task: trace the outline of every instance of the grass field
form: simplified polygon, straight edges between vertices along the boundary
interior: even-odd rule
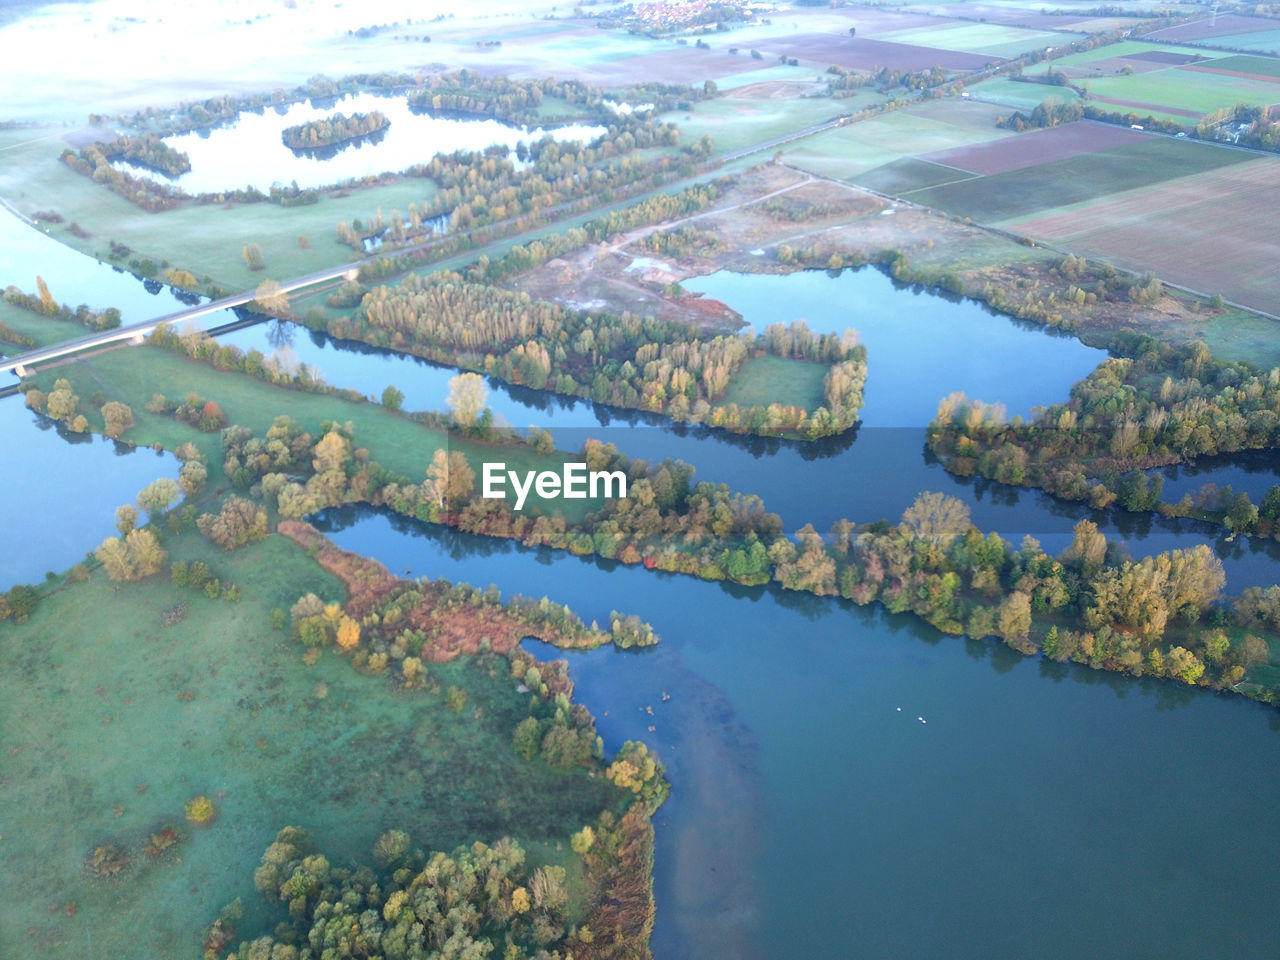
[[[946,165],[908,156],[854,177],[857,184],[883,193],[895,196],[922,189],[974,178],[977,174]]]
[[[1218,47],[1232,49],[1252,50],[1268,53],[1280,52],[1280,29],[1209,38],[1193,42],[1206,47]]]
[[[81,400],[81,410],[96,433],[101,431],[102,417],[89,399],[100,390],[106,400],[118,400],[131,406],[136,423],[124,437],[137,445],[161,444],[170,451],[190,440],[207,455],[211,478],[221,483],[223,458],[219,434],[203,434],[171,417],[149,413],[144,406],[156,392],[179,401],[190,391],[219,403],[230,424],[245,425],[261,436],[277,416],[288,415],[316,437],[323,421],[353,424],[355,446],[368,448],[372,460],[416,483],[421,481],[435,450],[443,447],[464,452],[479,479],[483,460],[502,460],[515,471],[557,469],[573,456],[557,453],[541,456],[525,445],[496,447],[450,436],[398,416],[373,403],[352,403],[335,397],[279,388],[238,373],[224,372],[156,347],[113,349],[71,364],[43,371],[35,378],[41,390],[51,390],[54,379],[66,377]],[[556,500],[553,507],[574,520],[599,507],[598,500]],[[534,508],[536,497],[531,493],[525,511]]]
[[[1100,77],[1089,80],[1090,91],[1094,96],[1121,99],[1149,105],[1156,110],[1163,108],[1204,114],[1241,103],[1269,105],[1280,100],[1280,85],[1271,82],[1216,74],[1204,71],[1172,68],[1147,73],[1124,76]],[[1214,66],[1217,61],[1211,61],[1201,66]]]
[[[0,774],[6,813],[4,839],[6,873],[14,882],[0,906],[0,926],[15,946],[25,930],[40,956],[63,960],[93,956],[196,956],[204,931],[223,905],[243,897],[246,931],[268,930],[278,918],[253,888],[253,867],[281,827],[300,825],[335,863],[370,863],[374,839],[390,826],[407,830],[415,843],[434,850],[509,835],[522,840],[560,842],[614,800],[607,783],[522,761],[511,745],[511,731],[529,709],[503,669],[492,672],[475,659],[428,667],[429,689],[409,694],[391,689],[386,678],[357,673],[344,659],[326,652],[314,667],[302,663],[300,647],[269,626],[268,614],[312,590],[327,601],[343,601],[345,589],[295,544],[279,535],[229,554],[192,532],[166,541],[172,559],[205,561],[221,581],[241,587],[239,603],[173,586],[163,574],[135,584],[112,584],[101,571],[46,598],[24,626],[0,622],[0,722],[7,733]],[[111,843],[131,855],[124,873],[111,880],[92,879],[83,865],[96,846]],[[183,804],[198,793],[213,798],[219,816],[206,828],[185,822]],[[142,850],[149,837],[168,823],[183,837],[169,853],[152,857]],[[453,684],[469,692],[467,708],[457,714],[446,709],[444,691]],[[138,924],[136,904],[147,904],[147,923]]]
[[[865,92],[856,98],[836,100],[827,97],[796,99],[762,99],[728,96],[697,104],[693,113],[673,112],[665,115],[664,119],[678,123],[682,143],[692,143],[705,134],[712,137],[719,152],[730,152],[812,126],[883,99],[872,92]]]
[[[828,368],[823,364],[771,356],[750,358],[730,381],[723,400],[727,403],[735,403],[741,406],[766,406],[772,403],[799,406],[811,411],[823,403],[823,381]]]
[[[909,196],[913,201],[987,223],[1003,221],[1112,194],[1255,159],[1251,154],[1203,144],[1161,138],[1142,143],[1083,155],[972,180],[918,191]]]
[[[111,239],[129,245],[135,252],[129,256],[164,261],[237,290],[255,287],[264,277],[289,278],[356,259],[357,253],[336,241],[335,226],[339,222],[371,217],[380,207],[388,217],[395,208],[406,215],[409,202],[422,203],[437,191],[431,180],[411,179],[382,186],[350,191],[346,197],[326,196],[315,205],[287,208],[268,203],[189,207],[149,214],[56,160],[64,145],[56,138],[33,139],[30,131],[0,132],[0,195],[28,215],[41,210],[55,210],[67,221],[55,227],[51,236],[82,251],[105,259]],[[241,256],[245,243],[260,245],[267,266],[260,272],[250,272]],[[74,221],[91,235],[88,239],[77,239],[68,228]],[[300,247],[299,236],[307,236],[311,249]]]
[[[1079,94],[1067,87],[1059,87],[1042,84],[1015,81],[1002,78],[996,78],[978,83],[969,89],[974,96],[994,101],[1027,111],[1031,110],[1047,99],[1053,99],[1065,103],[1079,100]]]
[[[788,162],[823,175],[847,179],[903,157],[996,139],[1012,134],[995,126],[995,119],[1005,111],[992,105],[965,101],[943,100],[893,112],[819,134],[783,148]]]
[[[1280,79],[1280,59],[1265,57],[1238,55],[1211,60],[1206,66],[1219,70],[1247,73]]]
[[[36,347],[43,347],[85,335],[88,331],[77,323],[48,318],[0,300],[0,322],[18,333],[32,338],[36,343]],[[5,351],[11,355],[33,348],[24,346],[20,347],[8,344],[0,337],[0,344],[11,348]]]
[[[1061,45],[1080,38],[1053,32],[1030,30],[990,23],[959,23],[940,27],[924,27],[877,35],[877,39],[1000,57],[1012,57],[1036,48]]]

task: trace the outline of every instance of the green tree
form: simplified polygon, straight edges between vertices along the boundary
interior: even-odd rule
[[[405,397],[404,393],[394,386],[389,385],[383,391],[381,397],[382,404],[387,410],[397,411],[401,409]]]
[[[173,479],[162,477],[145,487],[137,496],[138,506],[145,510],[153,520],[168,510],[178,499],[180,495],[180,490],[178,485]]]
[[[243,259],[250,270],[255,271],[263,269],[265,265],[261,248],[257,243],[249,243],[244,245],[242,252]]]

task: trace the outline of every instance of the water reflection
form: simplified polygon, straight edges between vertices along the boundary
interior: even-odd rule
[[[403,95],[357,93],[326,101],[310,101],[241,112],[234,122],[165,138],[166,144],[189,155],[192,169],[176,178],[120,160],[113,165],[136,176],[179,186],[189,194],[223,193],[251,186],[266,192],[273,183],[295,183],[303,189],[319,187],[429,162],[434,155],[462,150],[481,151],[500,144],[514,151],[519,141],[531,142],[549,134],[558,140],[588,141],[606,132],[602,126],[575,124],[548,129],[519,127],[491,119],[467,119],[414,112]],[[285,128],[334,114],[368,113],[378,110],[392,121],[381,137],[340,145],[324,155],[296,152],[284,144],[280,136]],[[424,181],[421,199],[428,200],[433,189]]]
[[[652,621],[663,639],[656,650],[637,659],[607,649],[569,656],[577,697],[594,711],[610,747],[630,738],[648,741],[673,773],[674,797],[658,816],[656,955],[736,958],[735,934],[766,956],[837,956],[852,942],[863,956],[935,955],[967,959],[1023,955],[1017,945],[1035,942],[1038,956],[1079,957],[1078,916],[1089,910],[1088,955],[1129,955],[1129,943],[1174,959],[1213,955],[1215,938],[1230,937],[1243,954],[1264,954],[1271,939],[1271,880],[1262,858],[1221,858],[1220,830],[1244,827],[1261,850],[1280,845],[1280,824],[1269,813],[1280,798],[1280,766],[1257,763],[1276,749],[1277,712],[1260,705],[1167,682],[1144,681],[1023,657],[998,643],[943,636],[914,618],[771,588],[737,588],[486,540],[358,509],[320,517],[338,546],[377,557],[393,570],[501,585],[507,592],[554,596],[588,619],[633,609]],[[763,889],[742,916],[698,899],[721,891],[727,878],[717,857],[753,840],[742,868]],[[1118,891],[1102,916],[1094,910],[1099,875]],[[1017,909],[979,909],[994,888]],[[689,716],[704,700],[710,704],[702,721]],[[1205,908],[1185,923],[1187,902]]]

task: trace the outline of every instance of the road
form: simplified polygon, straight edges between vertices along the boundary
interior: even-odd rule
[[[177,324],[223,310],[243,305],[254,299],[256,291],[246,292],[212,301],[149,320],[91,334],[75,339],[10,357],[0,358],[0,373],[16,373],[20,367],[25,368],[95,347],[130,340],[140,342],[161,323]],[[354,266],[352,264],[320,271],[282,283],[280,288],[287,293],[341,277]]]

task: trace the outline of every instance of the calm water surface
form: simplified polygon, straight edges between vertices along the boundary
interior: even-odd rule
[[[909,618],[770,589],[744,590],[448,533],[366,511],[329,514],[330,534],[342,547],[378,557],[395,571],[500,585],[507,591],[556,596],[587,618],[604,618],[612,608],[640,611],[663,636],[657,650],[635,654],[605,650],[570,657],[578,697],[594,712],[610,749],[627,739],[646,739],[670,766],[674,799],[658,813],[656,956],[665,957],[1139,957],[1265,956],[1272,947],[1280,889],[1264,851],[1279,852],[1280,716],[1253,703],[1156,682],[1140,682],[1020,657],[999,645],[943,637]],[[738,895],[728,902],[716,892],[726,882]]]
[[[430,162],[434,155],[462,150],[479,151],[498,144],[514,149],[518,141],[532,142],[549,133],[559,140],[587,140],[604,134],[604,127],[575,124],[547,130],[519,127],[491,119],[459,119],[413,112],[404,96],[381,96],[361,92],[318,104],[309,101],[266,108],[260,113],[242,112],[233,124],[165,138],[166,143],[190,157],[191,170],[175,178],[119,160],[115,165],[135,175],[177,185],[190,194],[224,192],[252,186],[266,192],[273,182],[288,184],[295,180],[301,188],[316,187]],[[289,149],[280,138],[285,128],[338,113],[369,113],[376,109],[392,121],[380,138],[347,143],[326,159]]]
[[[721,586],[436,530],[366,511],[327,515],[340,545],[378,557],[392,568],[565,600],[588,619],[627,609],[652,620],[664,638],[657,649],[636,653],[601,651],[571,658],[579,696],[595,713],[610,749],[631,737],[657,746],[676,788],[657,818],[658,957],[835,957],[856,950],[863,957],[1181,957],[1269,955],[1280,891],[1269,866],[1280,847],[1280,765],[1275,762],[1280,715],[1242,700],[1025,659],[995,645],[942,637],[911,619],[782,591]],[[636,456],[685,458],[704,477],[761,495],[789,526],[896,517],[921,489],[938,489],[967,500],[977,524],[1015,539],[1033,532],[1053,550],[1065,544],[1079,511],[1040,495],[951,477],[924,455],[923,430],[940,397],[958,388],[1021,413],[1060,398],[1102,358],[1098,351],[993,317],[972,305],[899,289],[875,271],[769,277],[714,276],[690,285],[737,307],[754,325],[804,316],[815,329],[859,328],[870,352],[866,418],[861,430],[815,445],[740,437],[491,383],[493,407],[512,423],[549,425],[563,448],[595,435]],[[0,584],[36,579],[48,568],[66,568],[112,531],[112,509],[176,463],[99,440],[70,443],[11,399],[0,402],[1,531],[22,531],[24,546],[0,556]],[[408,408],[441,407],[453,370],[342,343],[286,325],[263,325],[228,336],[244,348],[287,348],[333,383],[376,395],[389,383],[406,392]],[[1212,528],[1100,515],[1098,521],[1142,551],[1211,541],[1227,563],[1231,588],[1276,581],[1280,566],[1264,544],[1222,541]],[[74,254],[64,270],[39,266],[58,298],[108,306],[142,285]],[[200,853],[205,914],[218,905],[216,891],[238,893],[271,825],[263,822],[233,858]],[[1249,468],[1231,460],[1203,479]],[[83,277],[101,275],[103,285],[76,287]]]

